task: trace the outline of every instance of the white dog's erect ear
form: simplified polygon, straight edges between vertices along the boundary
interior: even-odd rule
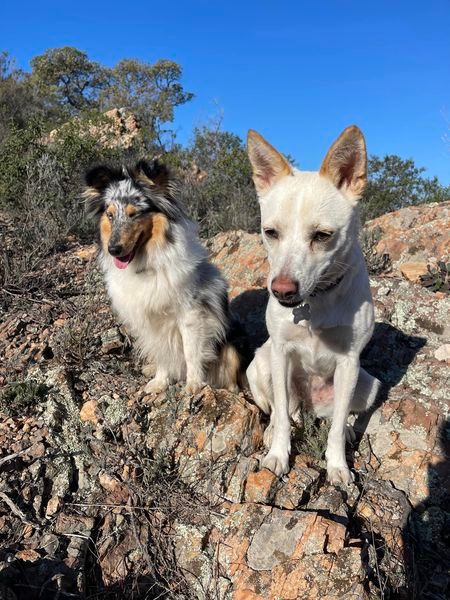
[[[292,169],[286,158],[267,142],[260,134],[253,130],[249,130],[247,138],[247,149],[253,172],[253,180],[258,194],[263,194],[280,179],[285,176],[292,174]]]
[[[328,178],[336,187],[344,192],[344,194],[354,200],[359,199],[363,193],[367,180],[367,154],[364,136],[357,126],[353,125],[346,128],[332,145],[329,150],[320,168],[320,174]]]

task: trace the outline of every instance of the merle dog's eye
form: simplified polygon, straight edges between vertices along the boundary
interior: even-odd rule
[[[334,232],[324,231],[315,231],[312,237],[312,240],[318,242],[323,242],[328,240],[332,237],[333,233]]]
[[[106,214],[108,219],[111,221],[113,220],[113,215],[114,214],[110,213],[107,212]]]
[[[272,228],[266,228],[268,229],[264,229],[264,232],[267,237],[273,239],[278,239],[279,236],[278,231]]]

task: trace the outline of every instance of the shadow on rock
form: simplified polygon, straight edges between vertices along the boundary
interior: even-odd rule
[[[0,572],[0,600],[63,600],[67,599],[78,600],[100,599],[109,600],[143,600],[162,599],[172,597],[172,591],[158,583],[150,576],[138,576],[131,573],[121,581],[112,585],[103,585],[102,578],[90,572],[86,573],[84,566],[80,569],[70,568],[62,561],[46,559],[39,559],[32,563],[27,561],[15,561]]]
[[[411,510],[408,521],[403,533],[405,552],[405,563],[407,571],[407,597],[412,600],[445,600],[450,598],[450,445],[450,418],[442,421],[439,433],[439,449],[440,461],[429,464],[427,474],[429,495],[426,499]]]
[[[240,352],[246,366],[251,362],[257,349],[262,346],[269,336],[265,321],[265,316],[269,295],[266,288],[261,288],[246,291],[240,294],[230,302],[230,310],[235,326],[232,335],[233,341]]]
[[[355,421],[354,428],[358,436],[362,436],[366,429],[373,413],[387,400],[390,389],[394,387],[400,382],[419,351],[427,342],[426,338],[418,336],[410,336],[390,324],[382,322],[377,322],[371,339],[361,355],[361,366],[381,381],[382,385],[376,401],[368,411],[359,415]]]

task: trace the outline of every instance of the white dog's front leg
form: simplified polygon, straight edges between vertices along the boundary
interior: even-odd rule
[[[359,372],[359,360],[352,357],[346,357],[338,362],[334,375],[334,400],[332,422],[328,437],[326,454],[327,464],[327,473],[329,481],[334,484],[342,483],[347,484],[353,482],[353,476],[348,467],[345,454],[346,428],[351,402],[357,383]]]
[[[186,364],[186,384],[185,389],[187,393],[194,394],[199,392],[205,384],[204,379],[205,375],[203,362],[204,360],[204,337],[202,331],[202,322],[198,314],[193,311],[186,314],[180,324],[180,331],[182,339],[184,356]]]
[[[287,376],[288,370],[287,366],[288,359],[283,347],[272,341],[271,350],[271,367],[274,401],[273,412],[271,416],[271,423],[273,423],[273,432],[270,450],[262,462],[262,466],[274,472],[277,476],[281,476],[289,471],[290,439],[290,426],[288,393]]]

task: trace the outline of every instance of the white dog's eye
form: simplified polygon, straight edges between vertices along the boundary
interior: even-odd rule
[[[267,237],[273,239],[278,239],[279,236],[278,231],[272,228],[266,228],[268,229],[264,229],[264,232]]]
[[[323,242],[329,240],[333,234],[333,232],[325,231],[315,231],[312,237],[312,241],[317,242]]]

